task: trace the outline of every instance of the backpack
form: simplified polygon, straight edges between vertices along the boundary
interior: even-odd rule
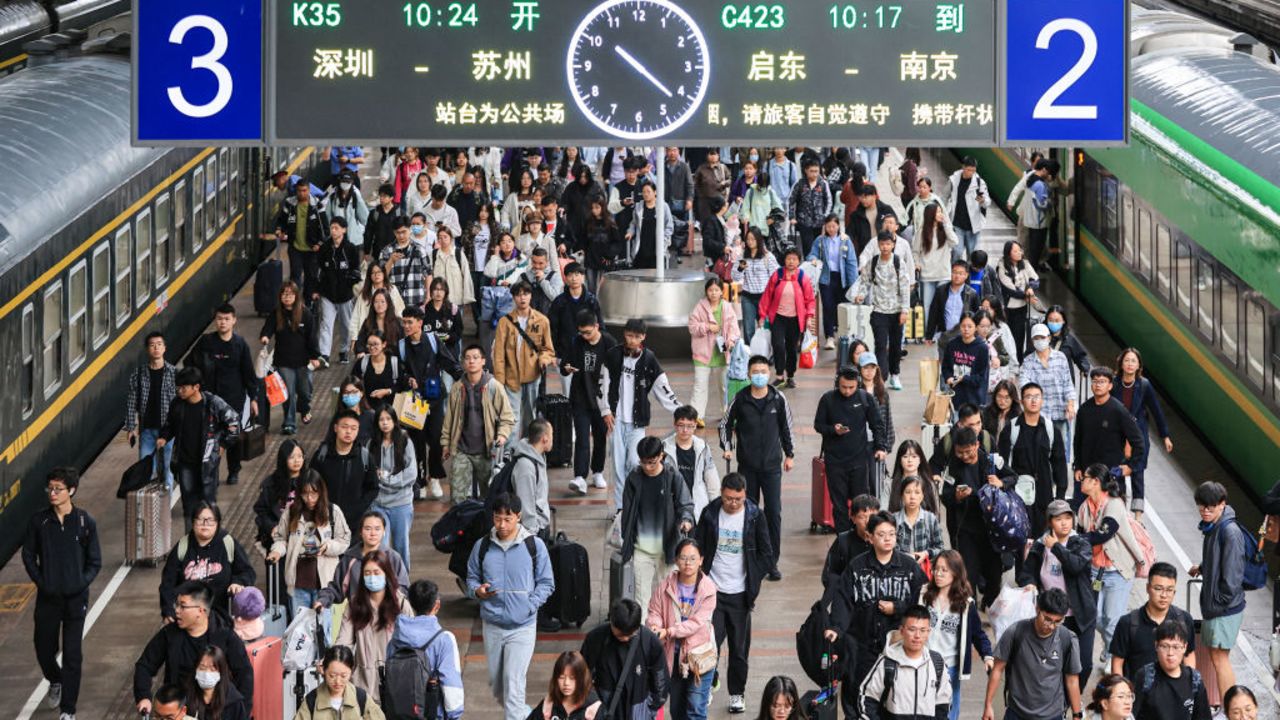
[[[1016,494],[990,485],[984,485],[978,492],[978,499],[987,526],[989,538],[993,548],[1000,552],[1021,552],[1030,533],[1030,524],[1025,505]]]
[[[353,685],[356,691],[357,701],[357,705],[359,714],[363,719],[368,699],[367,693],[362,689]],[[310,715],[314,718],[316,709],[317,701],[318,688],[308,693],[305,700],[306,706]]]
[[[1236,524],[1242,536],[1244,543],[1244,568],[1242,586],[1247,591],[1265,588],[1268,570],[1262,545],[1245,526],[1236,520]]]
[[[371,467],[372,463],[371,455],[366,445],[357,445],[360,452],[361,471],[366,471]],[[327,457],[329,446],[329,442],[325,442],[320,445],[314,457],[314,462],[323,462]]]
[[[443,694],[437,675],[430,670],[425,652],[444,631],[442,627],[421,648],[401,647],[388,657],[381,671],[381,697],[385,715],[388,720],[434,720],[441,715],[443,707]]]
[[[477,558],[477,562],[479,569],[479,584],[485,584],[484,567],[483,563],[485,557],[493,544],[492,538],[487,534],[480,541],[480,548]],[[523,542],[530,556],[531,560],[534,564],[534,572],[536,576],[536,565],[537,553],[536,536],[532,535],[527,535]]]
[[[883,679],[883,688],[879,700],[881,712],[886,713],[886,703],[892,696],[896,680],[899,663],[886,655],[883,661],[884,672]],[[939,688],[942,675],[946,672],[942,655],[936,651],[928,650],[929,657],[935,671],[934,684],[935,694]]]
[[[833,679],[842,676],[841,668],[844,663],[846,653],[839,651],[840,645],[832,643],[825,638],[824,633],[830,624],[828,604],[825,598],[814,603],[807,617],[795,635],[796,643],[796,653],[802,668],[807,676],[820,687],[826,687],[832,684]]]
[[[514,496],[515,492],[513,476],[516,465],[522,458],[532,462],[532,459],[513,453],[500,466],[490,481],[488,491],[484,503],[486,512],[490,517],[493,512],[493,505],[499,495],[506,494]]]
[[[452,506],[431,528],[432,545],[440,552],[450,554],[463,547],[469,548],[482,537],[489,527],[488,518],[484,503],[478,499],[468,498]]]
[[[901,288],[901,260],[895,249],[892,256],[897,284],[899,291]],[[880,258],[877,253],[871,260],[870,269],[870,284],[874,285],[876,278],[876,272]]]
[[[1202,689],[1202,676],[1196,668],[1183,667],[1183,671],[1189,671],[1191,675],[1191,694],[1192,702],[1189,706],[1185,706],[1188,720],[1193,717],[1195,705],[1194,699]],[[1155,663],[1148,663],[1141,670],[1141,688],[1138,697],[1147,697],[1153,688],[1155,677]]]

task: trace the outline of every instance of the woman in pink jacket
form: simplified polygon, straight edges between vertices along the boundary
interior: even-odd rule
[[[691,337],[691,347],[694,364],[694,385],[691,405],[697,410],[699,428],[705,424],[708,389],[713,372],[716,378],[717,404],[723,418],[727,391],[726,370],[730,351],[741,338],[738,315],[733,304],[724,301],[724,282],[718,277],[710,277],[705,284],[705,296],[697,305],[689,316],[688,325]]]
[[[777,375],[775,386],[794,388],[799,349],[803,330],[816,331],[815,294],[813,280],[798,269],[801,261],[800,251],[794,247],[786,251],[783,260],[783,268],[770,277],[759,303],[760,320],[769,322],[771,327],[774,359]]]
[[[713,581],[701,572],[703,558],[697,542],[691,538],[684,538],[676,546],[676,569],[662,581],[651,597],[646,622],[663,643],[670,679],[670,717],[692,720],[705,720],[717,658],[718,649],[715,643],[712,619],[716,604],[717,588]]]

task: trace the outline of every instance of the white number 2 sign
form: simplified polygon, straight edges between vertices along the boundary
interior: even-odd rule
[[[1098,51],[1098,41],[1094,30],[1082,20],[1068,18],[1058,18],[1044,25],[1037,38],[1036,49],[1048,50],[1053,37],[1060,32],[1075,33],[1083,42],[1083,49],[1077,61],[1067,72],[1045,91],[1034,107],[1032,117],[1036,119],[1069,120],[1093,120],[1098,118],[1098,105],[1057,105],[1057,100],[1079,80],[1091,67],[1096,59]]]
[[[208,53],[192,58],[190,67],[194,70],[207,70],[213,74],[217,82],[217,91],[213,99],[204,104],[196,105],[188,101],[179,86],[169,86],[167,90],[169,99],[174,108],[184,115],[194,118],[207,118],[215,115],[225,108],[231,100],[233,92],[233,78],[227,67],[220,62],[228,48],[228,36],[224,24],[206,15],[193,15],[182,18],[173,28],[169,36],[169,43],[181,45],[188,32],[194,29],[206,29],[213,37],[213,46]]]

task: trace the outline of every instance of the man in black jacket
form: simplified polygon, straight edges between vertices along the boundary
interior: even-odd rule
[[[600,326],[604,325],[602,313],[597,297],[585,287],[585,269],[578,262],[570,262],[563,271],[564,289],[552,302],[546,314],[550,322],[554,347],[561,349],[571,348],[582,327],[578,321],[579,312],[588,311],[594,316],[596,324]],[[565,372],[562,362],[560,370],[564,394],[569,397],[572,393],[572,373]]]
[[[1005,459],[1006,466],[1019,476],[1031,476],[1035,482],[1034,504],[1028,508],[1032,538],[1039,535],[1045,530],[1046,512],[1051,500],[1065,498],[1067,482],[1065,439],[1060,429],[1047,418],[1042,417],[1043,389],[1037,383],[1027,383],[1021,387],[1022,414],[1010,420],[1001,433],[997,446],[999,456]]]
[[[434,333],[423,333],[424,313],[420,307],[406,307],[401,319],[404,336],[397,345],[402,369],[401,390],[416,390],[430,402],[432,409],[422,430],[410,428],[408,432],[420,467],[418,487],[423,488],[428,477],[445,477],[440,440],[444,417],[443,406],[443,385],[442,374],[446,373],[457,380],[461,375],[460,365],[446,345],[438,344]],[[432,398],[432,388],[439,388],[439,398]],[[429,475],[427,471],[436,465],[437,472]]]
[[[203,651],[211,645],[222,649],[232,673],[231,680],[243,698],[252,698],[254,689],[253,671],[243,643],[236,634],[229,619],[211,612],[211,592],[207,585],[192,580],[177,588],[176,621],[162,627],[149,641],[135,664],[133,684],[133,695],[139,714],[151,712],[151,685],[160,668],[164,667],[164,683],[186,685],[191,682]]]
[[[276,236],[279,241],[287,244],[291,279],[297,286],[304,289],[303,298],[308,299],[312,298],[313,284],[317,274],[316,250],[324,243],[327,224],[322,221],[322,210],[319,201],[311,198],[311,187],[309,183],[299,182],[296,187],[294,196],[284,200],[276,217]]]
[[[652,593],[674,564],[676,543],[693,528],[693,503],[688,488],[678,470],[666,462],[664,447],[661,438],[646,435],[638,444],[639,466],[628,475],[624,489],[621,523],[622,542],[621,559],[623,563],[631,563],[634,570],[637,601],[642,609],[642,616],[646,614]]]
[[[925,333],[926,343],[937,343],[941,349],[958,332],[956,328],[963,312],[977,310],[982,300],[968,283],[968,264],[963,260],[957,260],[952,263],[950,284],[937,290],[926,313],[926,324]]]
[[[574,450],[574,478],[570,483],[570,489],[581,495],[587,494],[587,473],[591,471],[591,485],[598,489],[605,489],[607,484],[603,474],[607,441],[607,431],[599,405],[602,396],[601,373],[606,356],[617,343],[613,337],[602,330],[603,321],[598,318],[598,304],[595,311],[585,308],[578,310],[573,324],[578,328],[569,345],[555,347],[569,348],[559,358],[561,374],[570,379],[569,399],[573,415],[575,441]],[[582,277],[582,267],[573,262],[568,268],[578,279]]]
[[[849,508],[849,515],[852,528],[839,534],[828,550],[822,572],[822,582],[827,591],[839,584],[840,578],[853,559],[872,550],[872,539],[866,528],[869,518],[881,509],[877,497],[864,493],[853,498]]]
[[[875,239],[882,228],[884,219],[891,216],[897,218],[891,206],[879,199],[877,189],[873,184],[864,183],[859,192],[859,205],[848,212],[847,230],[860,256],[865,247]]]
[[[840,694],[846,717],[858,717],[860,704],[857,698],[863,679],[885,647],[887,634],[898,627],[906,609],[917,603],[926,578],[913,557],[896,549],[897,531],[895,520],[887,511],[881,511],[868,518],[867,529],[872,538],[872,552],[864,553],[851,562],[834,589],[830,625],[825,634],[827,639],[834,643],[846,635],[856,649],[851,663],[846,663],[846,677]]]
[[[1016,574],[1015,583],[1029,591],[1045,591],[1060,584],[1065,590],[1069,601],[1070,613],[1064,623],[1077,637],[1081,658],[1092,658],[1093,641],[1098,613],[1096,594],[1093,590],[1092,546],[1087,538],[1075,532],[1075,516],[1069,504],[1062,498],[1049,503],[1046,509],[1048,526],[1043,532],[1033,535],[1034,540]],[[1092,670],[1092,662],[1082,663],[1079,678],[1080,687],[1084,687]],[[1054,585],[1043,581],[1046,576],[1056,579]]]
[[[214,311],[214,332],[203,335],[193,349],[191,366],[200,368],[207,390],[223,399],[232,410],[239,413],[242,428],[259,415],[258,391],[259,383],[252,353],[245,339],[235,332],[237,314],[233,305],[225,303]],[[242,464],[241,444],[237,443],[227,448],[227,485],[236,485]]]
[[[1001,590],[1001,576],[1005,568],[1012,565],[1012,558],[1006,558],[994,549],[989,539],[983,512],[978,501],[978,490],[984,485],[992,485],[1009,491],[1016,485],[1016,478],[1009,469],[997,469],[990,455],[981,449],[977,434],[970,428],[962,428],[954,433],[951,457],[943,472],[942,502],[948,509],[947,525],[956,527],[956,541],[954,546],[964,558],[968,575],[976,590],[981,588],[983,593],[982,608],[990,607]]]
[[[735,434],[738,444],[744,449],[739,458],[739,470],[746,480],[748,497],[759,506],[762,492],[774,564],[766,579],[777,582],[783,577],[775,565],[780,554],[781,528],[781,475],[784,470],[789,472],[794,464],[794,447],[790,408],[785,396],[769,384],[769,360],[762,356],[754,356],[749,360],[748,369],[751,384],[748,392],[736,394],[720,426],[720,442],[725,460],[732,460]]]
[[[338,324],[340,343],[339,363],[348,363],[348,349],[353,341],[351,324],[354,296],[354,286],[361,280],[360,267],[360,252],[354,245],[346,240],[347,222],[343,217],[334,217],[330,224],[330,242],[323,245],[317,251],[318,278],[312,300],[319,300],[317,341],[322,362],[327,368],[335,333],[335,319]]]
[[[669,692],[669,678],[663,646],[656,634],[642,625],[641,607],[636,601],[624,598],[615,602],[609,610],[609,621],[594,628],[584,637],[581,653],[590,670],[594,687],[605,709],[618,708],[609,717],[630,718],[644,715],[652,716],[666,703]],[[634,643],[636,652],[631,652]]]
[[[395,243],[395,234],[394,221],[402,216],[401,209],[395,202],[395,190],[392,184],[384,184],[379,187],[378,196],[379,204],[371,209],[365,228],[362,251],[365,258],[376,261],[381,255],[383,248]]]
[[[34,640],[36,656],[43,675],[50,684],[47,704],[65,716],[75,716],[81,677],[83,629],[88,608],[89,587],[102,567],[101,553],[95,521],[87,512],[73,506],[73,498],[78,487],[79,473],[74,468],[58,467],[48,472],[45,491],[51,506],[36,513],[30,521],[22,552],[24,566],[37,591],[34,619]],[[61,666],[57,658],[60,645],[62,653]]]
[[[1119,467],[1123,477],[1128,478],[1132,473],[1131,459],[1141,459],[1144,455],[1146,439],[1133,417],[1119,400],[1111,395],[1115,373],[1109,368],[1095,365],[1089,372],[1093,401],[1082,403],[1076,417],[1075,435],[1072,442],[1074,475],[1073,506],[1078,507],[1084,498],[1080,485],[1084,469],[1096,463],[1101,463],[1109,469]]]
[[[744,695],[749,666],[751,617],[763,578],[775,565],[767,529],[758,506],[746,498],[745,480],[739,473],[729,473],[721,480],[721,495],[704,508],[693,536],[704,551],[702,569],[717,585],[717,598],[713,621],[717,649],[727,639],[729,644],[728,671],[729,712],[735,714],[745,711]]]
[[[175,443],[173,454],[173,470],[181,491],[184,518],[190,526],[192,512],[202,500],[217,504],[218,477],[222,448],[236,442],[239,431],[240,416],[218,396],[202,390],[202,374],[198,368],[186,367],[178,372],[175,380],[177,396],[170,407],[167,425],[156,442],[158,451],[171,442]]]
[[[378,465],[367,448],[356,443],[359,431],[359,414],[354,410],[345,407],[335,415],[332,424],[332,435],[323,442],[312,457],[310,468],[318,472],[325,481],[329,500],[342,510],[344,518],[361,518],[378,494],[377,470]]]
[[[833,510],[833,517],[837,533],[851,529],[849,506],[853,497],[870,493],[867,471],[872,455],[877,460],[884,460],[888,449],[883,417],[873,396],[862,388],[858,372],[851,368],[845,368],[838,374],[837,389],[824,394],[819,402],[815,416],[814,429],[823,437],[822,450],[825,461],[827,483]],[[869,431],[873,439],[868,440]]]

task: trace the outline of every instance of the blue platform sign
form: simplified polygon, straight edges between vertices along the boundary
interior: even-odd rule
[[[1075,144],[1120,144],[1128,141],[1128,0],[1004,0],[1006,45],[1004,58],[1005,114],[1003,141],[1007,144],[1069,142]]]
[[[262,142],[263,135],[263,40],[263,0],[134,0],[134,140],[139,144],[237,144]]]

